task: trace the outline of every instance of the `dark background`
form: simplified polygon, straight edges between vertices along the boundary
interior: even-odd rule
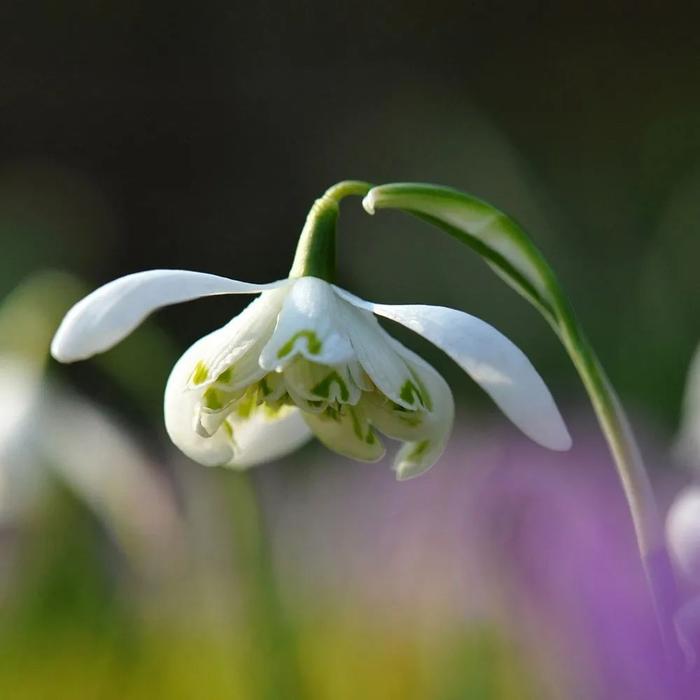
[[[24,193],[4,209],[2,287],[8,289],[34,265],[62,266],[96,284],[123,273],[151,267],[184,267],[261,281],[285,275],[307,207],[327,186],[341,179],[435,181],[483,196],[521,220],[552,261],[619,386],[633,400],[671,426],[677,411],[684,373],[700,327],[693,300],[698,290],[694,262],[698,253],[698,158],[700,154],[700,60],[694,14],[678,3],[660,5],[568,3],[406,3],[368,7],[353,3],[6,3],[0,11],[0,153],[5,191]],[[364,296],[394,301],[422,300],[455,304],[497,324],[550,366],[556,378],[572,387],[575,379],[540,321],[457,245],[396,214],[367,219],[353,201],[343,219],[339,281]],[[172,330],[189,341],[209,326],[194,322],[203,312],[185,309]],[[40,229],[47,220],[53,226],[49,237]]]

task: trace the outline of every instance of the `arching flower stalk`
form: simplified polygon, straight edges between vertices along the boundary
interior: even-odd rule
[[[581,328],[570,304],[549,265],[521,227],[504,213],[482,201],[453,189],[418,183],[395,183],[372,188],[363,199],[364,210],[373,215],[377,209],[398,209],[436,226],[480,254],[498,275],[540,311],[560,339],[584,384],[614,459],[630,509],[640,553],[666,648],[674,661],[678,661],[678,642],[672,621],[677,605],[676,581],[665,543],[663,526],[648,476],[624,410],[597,357]]]
[[[156,270],[128,275],[100,288],[70,309],[53,340],[52,355],[67,363],[107,350],[131,332],[146,316],[159,307],[211,295],[260,293],[259,297],[229,323],[195,343],[175,365],[165,391],[165,423],[171,439],[185,454],[204,465],[243,468],[279,457],[301,446],[312,434],[333,451],[361,461],[378,461],[385,453],[382,435],[402,442],[393,464],[399,480],[422,474],[439,459],[451,431],[454,410],[451,392],[443,378],[424,360],[392,338],[377,322],[378,315],[405,325],[449,354],[493,399],[503,412],[528,436],[545,446],[559,451],[570,447],[570,437],[547,387],[522,352],[498,331],[475,317],[454,309],[421,305],[393,306],[369,303],[333,285],[335,262],[335,227],[339,201],[348,194],[366,195],[370,185],[348,182],[333,187],[313,205],[303,230],[289,278],[268,284],[250,284],[208,274],[176,270]]]

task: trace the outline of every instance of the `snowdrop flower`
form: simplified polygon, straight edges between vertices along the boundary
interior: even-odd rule
[[[212,295],[261,293],[247,308],[226,325],[196,342],[175,365],[165,389],[165,424],[172,441],[187,455],[203,465],[243,468],[279,457],[301,446],[313,434],[331,450],[357,460],[374,462],[386,453],[381,435],[404,442],[393,463],[399,480],[416,476],[431,467],[441,455],[451,430],[454,408],[451,391],[442,377],[430,365],[394,339],[379,324],[377,316],[388,318],[422,335],[444,351],[476,381],[516,425],[538,443],[555,450],[569,449],[570,438],[548,389],[523,353],[497,330],[471,315],[449,308],[420,305],[392,306],[367,302],[334,285],[334,238],[339,199],[347,195],[367,192],[359,183],[341,183],[315,202],[304,226],[289,278],[268,284],[251,284],[209,274],[178,270],[154,270],[128,275],[98,289],[69,310],[52,343],[52,356],[65,363],[80,360],[113,347],[156,308]]]

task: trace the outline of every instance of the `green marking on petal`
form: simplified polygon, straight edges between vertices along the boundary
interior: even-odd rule
[[[412,451],[407,455],[406,460],[419,460],[427,451],[431,444],[430,440],[426,439],[417,443]]]
[[[276,414],[284,408],[289,407],[296,407],[295,403],[289,395],[290,394],[285,394],[278,399],[271,400],[267,398],[264,399],[264,406],[272,412]]]
[[[358,439],[362,440],[365,439],[362,432],[362,426],[356,412],[352,407],[347,407],[351,417],[353,426],[353,430]]]
[[[272,389],[268,386],[267,379],[268,378],[264,377],[260,380],[259,385],[263,397],[267,397],[272,393]]]
[[[200,385],[207,381],[209,377],[209,371],[206,365],[203,361],[199,360],[196,364],[191,378],[191,382],[195,385]]]
[[[341,401],[348,401],[349,397],[349,390],[346,383],[336,370],[327,375],[324,379],[311,389],[312,394],[328,399],[331,385],[335,382],[338,386],[340,390]]]
[[[208,388],[205,392],[202,398],[202,402],[205,408],[215,411],[221,410],[224,406],[220,392],[213,388]]]
[[[347,406],[346,409],[348,411],[352,421],[353,431],[355,435],[359,440],[363,441],[369,445],[374,445],[377,441],[376,436],[370,425],[367,425],[367,430],[366,434],[363,434],[363,426],[359,416],[358,416],[357,412],[353,407]]]
[[[407,380],[402,387],[400,391],[400,398],[404,401],[410,404],[415,404],[416,400],[420,403],[421,406],[425,406],[424,398],[420,390],[412,380]]]
[[[308,353],[316,355],[322,351],[322,343],[314,331],[310,330],[303,330],[296,333],[283,345],[279,349],[276,356],[281,359],[290,354],[292,351],[297,340],[303,336],[306,340]]]
[[[233,429],[231,425],[230,425],[228,421],[223,421],[222,426],[228,437],[232,440],[233,438]]]
[[[279,417],[281,413],[286,407],[283,403],[279,403],[274,405],[264,404],[262,408],[263,414],[265,417],[271,420],[275,419]]]
[[[235,409],[238,416],[242,419],[248,419],[258,404],[258,387],[254,385],[247,389],[245,393],[237,403]]]
[[[340,413],[338,409],[332,406],[328,406],[325,410],[324,413],[327,417],[337,422],[341,419]]]
[[[410,368],[409,369],[419,389],[422,400],[421,402],[424,407],[429,411],[433,411],[433,403],[430,394],[420,376],[417,372]]]
[[[225,384],[229,384],[233,377],[233,367],[229,367],[217,377],[217,382]]]

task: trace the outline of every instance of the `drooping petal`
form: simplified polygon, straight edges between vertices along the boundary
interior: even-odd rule
[[[199,340],[187,350],[174,367],[167,384],[164,403],[166,429],[173,443],[191,459],[206,466],[246,467],[282,456],[298,448],[311,437],[311,433],[296,409],[291,408],[274,414],[264,407],[252,413],[246,421],[236,421],[233,430],[228,423],[223,424],[211,437],[204,437],[197,432],[198,412],[204,389],[188,389],[188,382],[199,359],[225,341],[225,327]]]
[[[232,294],[251,294],[288,285],[287,280],[266,284],[251,284],[209,274],[182,270],[152,270],[128,275],[113,281],[97,289],[70,309],[63,320],[52,342],[51,351],[54,358],[62,362],[71,362],[87,358],[110,348],[130,333],[151,313],[161,307],[211,295]]]
[[[416,382],[420,387],[430,404],[430,410],[421,414],[422,421],[416,432],[417,436],[400,448],[395,458],[393,467],[399,480],[407,480],[423,474],[434,465],[443,453],[452,430],[454,415],[454,401],[449,387],[440,374],[430,365],[414,353],[392,339],[392,343],[398,354],[404,358],[414,374]]]
[[[313,277],[304,277],[293,281],[286,295],[273,336],[263,350],[260,359],[260,366],[269,371],[283,368],[298,355],[316,363],[328,365],[344,364],[352,358],[353,352],[350,342],[339,318],[337,297],[329,283]]]
[[[367,302],[336,288],[341,296],[356,305],[402,324],[429,340],[446,353],[470,375],[491,397],[508,418],[535,442],[554,450],[568,450],[572,444],[569,433],[546,385],[523,352],[495,328],[475,317],[460,311],[443,307],[420,305],[386,305]]]
[[[384,447],[369,423],[361,408],[349,405],[344,405],[337,410],[329,408],[324,413],[313,413],[303,412],[304,419],[318,439],[332,451],[352,459],[369,462],[379,461],[385,453]]]
[[[397,355],[391,344],[392,340],[380,325],[372,314],[346,303],[340,303],[339,308],[344,325],[347,329],[357,360],[375,386],[386,396],[399,405],[409,410],[424,408],[424,401],[408,367],[401,357]]]

